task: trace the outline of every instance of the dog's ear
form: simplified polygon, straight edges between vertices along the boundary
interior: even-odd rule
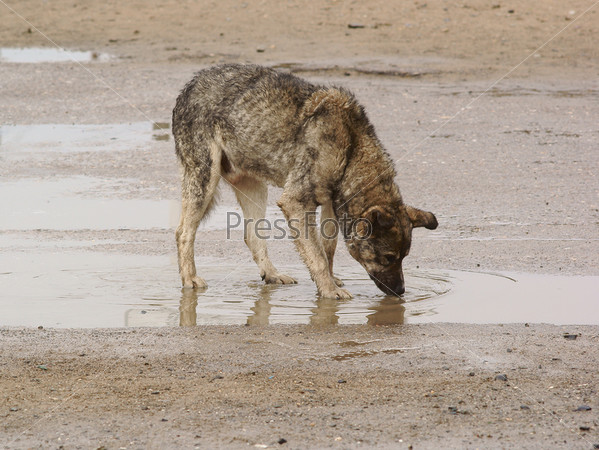
[[[411,222],[414,228],[419,227],[424,227],[430,230],[433,230],[437,228],[438,222],[435,216],[430,212],[423,211],[419,209],[410,206],[406,206],[406,210]]]
[[[367,211],[364,217],[371,223],[373,227],[378,225],[383,228],[390,228],[394,223],[393,217],[384,210],[380,208],[375,206]]]

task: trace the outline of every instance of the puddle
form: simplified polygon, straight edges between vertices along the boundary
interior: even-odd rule
[[[111,56],[107,54],[90,51],[72,51],[56,48],[41,48],[0,48],[0,62],[15,63],[48,63],[71,62],[77,62],[81,63],[94,61],[103,62],[110,60]]]
[[[170,123],[137,122],[121,124],[92,124],[78,125],[56,124],[12,125],[0,125],[0,157],[17,157],[24,154],[30,157],[32,153],[103,151],[128,150],[142,148],[152,141],[168,141],[170,137]]]
[[[23,179],[16,181],[0,183],[0,209],[2,216],[0,223],[0,230],[33,230],[37,229],[56,230],[71,230],[88,229],[92,230],[115,229],[132,229],[173,228],[178,224],[180,207],[179,202],[170,200],[154,200],[114,198],[119,189],[125,189],[130,180],[107,180],[89,177],[80,176],[53,180]]]
[[[516,274],[509,277],[488,274],[451,271],[406,271],[407,290],[403,301],[382,295],[360,268],[340,267],[339,273],[354,297],[351,301],[319,300],[305,268],[299,266],[287,267],[284,271],[299,279],[299,285],[269,286],[262,283],[252,262],[244,261],[240,266],[224,265],[217,259],[206,261],[198,268],[209,284],[207,291],[181,290],[175,261],[166,257],[125,255],[72,251],[60,253],[3,251],[0,258],[0,326],[90,327],[185,326],[208,324],[264,325],[282,323],[299,323],[317,325],[356,324],[387,324],[445,322],[474,323],[510,323],[599,324],[599,307],[596,296],[599,286],[599,277],[570,277]],[[347,344],[347,357],[358,357],[361,343]]]
[[[179,222],[180,212],[180,200],[153,200],[126,198],[131,180],[123,179],[105,179],[82,176],[52,179],[33,179],[27,178],[14,181],[0,182],[0,210],[2,214],[0,222],[0,230],[83,230],[134,229],[175,229]],[[200,225],[200,230],[226,230],[228,223],[233,232],[241,232],[243,228],[243,215],[240,208],[217,205]],[[267,207],[266,216],[271,222],[279,224],[282,230],[288,230],[282,213],[278,207]],[[262,233],[275,235],[274,229],[272,233]]]

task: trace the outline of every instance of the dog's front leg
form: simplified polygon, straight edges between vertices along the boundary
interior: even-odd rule
[[[309,219],[315,217],[316,203],[301,201],[285,190],[277,204],[284,213],[293,236],[300,255],[307,266],[321,296],[325,298],[340,299],[348,299],[352,297],[349,291],[338,287],[330,273],[328,260],[319,235],[317,226]]]

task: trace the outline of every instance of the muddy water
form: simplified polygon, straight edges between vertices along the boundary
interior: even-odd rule
[[[406,272],[407,291],[402,299],[383,296],[359,268],[341,267],[338,271],[355,298],[348,301],[320,300],[303,266],[286,267],[286,272],[299,279],[299,284],[290,286],[267,286],[260,281],[252,262],[244,261],[237,267],[218,260],[206,261],[198,268],[210,285],[205,291],[179,289],[176,262],[166,257],[107,254],[79,251],[63,252],[3,252],[0,262],[0,326],[94,327],[151,326],[187,326],[199,324],[238,324],[261,325],[280,323],[300,323],[318,325],[353,324],[387,324],[445,322],[480,323],[508,323],[517,322],[569,324],[599,324],[599,307],[596,294],[599,290],[599,277],[565,277],[534,275],[503,275],[450,271],[415,270]]]
[[[15,63],[49,63],[72,62],[80,62],[78,63],[97,61],[107,61],[111,58],[107,54],[90,51],[73,51],[57,48],[0,48],[0,62]]]
[[[355,297],[349,302],[319,299],[303,265],[280,268],[300,281],[295,286],[266,286],[260,281],[256,267],[247,256],[236,266],[229,259],[201,260],[199,269],[210,285],[206,291],[181,290],[174,256],[143,256],[127,254],[104,254],[91,250],[82,242],[41,243],[15,236],[10,230],[57,230],[172,229],[178,222],[179,205],[177,201],[139,199],[127,193],[132,180],[95,178],[76,174],[60,178],[48,174],[49,178],[24,178],[0,182],[0,231],[10,231],[0,235],[0,326],[90,327],[165,326],[204,324],[238,324],[261,325],[280,323],[299,323],[322,325],[362,323],[371,325],[431,322],[493,323],[542,322],[561,324],[599,324],[599,277],[566,277],[472,273],[442,270],[414,270],[406,272],[407,292],[401,299],[384,296],[357,265],[339,266],[336,270]],[[83,125],[0,125],[0,162],[9,158],[25,165],[39,158],[49,158],[56,152],[130,150],[147,145],[152,140],[169,140],[168,124],[139,123]],[[220,207],[200,226],[204,229],[224,229],[228,219],[237,224],[241,214],[238,208]],[[267,218],[282,219],[281,212],[274,208],[267,211]]]
[[[49,153],[67,153],[87,151],[101,151],[130,150],[144,147],[152,140],[170,140],[169,123],[133,122],[131,123],[70,125],[66,124],[0,125],[0,155],[4,158],[31,158],[40,152],[44,157]]]

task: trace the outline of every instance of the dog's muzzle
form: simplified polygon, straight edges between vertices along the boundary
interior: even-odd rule
[[[373,273],[369,273],[370,278],[372,279],[377,287],[386,294],[398,297],[405,293],[405,286],[403,278],[403,275],[400,271],[399,275],[396,273],[377,272]]]

